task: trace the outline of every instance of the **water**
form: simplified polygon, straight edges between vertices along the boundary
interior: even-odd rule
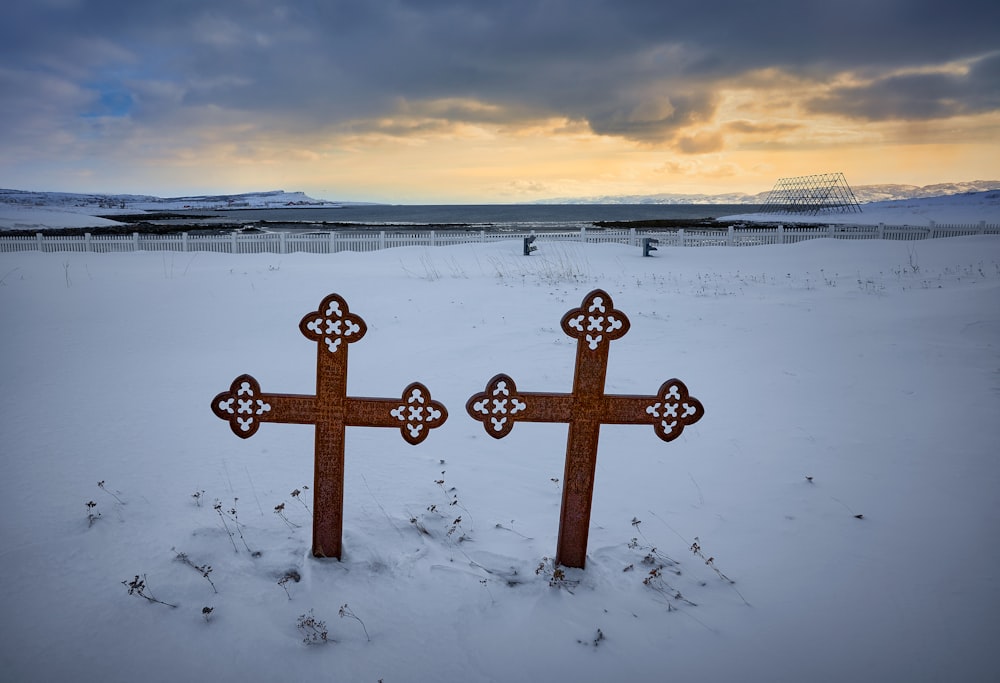
[[[579,229],[600,221],[695,220],[751,212],[757,209],[757,205],[741,204],[530,204],[526,205],[352,205],[341,207],[261,209],[243,209],[212,212],[221,219],[249,223],[266,221],[269,228],[314,229],[321,226],[326,227],[365,229],[411,228],[416,229],[461,229],[514,230],[535,229],[542,230]]]

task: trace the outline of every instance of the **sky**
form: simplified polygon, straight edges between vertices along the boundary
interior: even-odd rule
[[[5,4],[0,34],[0,188],[172,196],[285,189],[333,200],[403,203],[509,203],[555,198],[667,193],[765,192],[783,177],[842,171],[851,185],[890,183],[919,185],[1000,178],[1000,4],[989,0],[875,0],[809,1],[548,0],[491,2],[438,0],[256,1],[13,0]]]

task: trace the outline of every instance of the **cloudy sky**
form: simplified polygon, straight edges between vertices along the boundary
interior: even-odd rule
[[[556,197],[687,192],[767,191],[779,177],[842,171],[853,185],[877,183],[915,184],[1000,178],[1000,3],[990,0],[322,0],[7,0],[0,16],[0,188],[144,193],[168,196],[277,189],[300,190],[328,199],[406,203],[517,202]]]

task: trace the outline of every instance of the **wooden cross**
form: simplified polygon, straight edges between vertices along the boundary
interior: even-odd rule
[[[566,313],[561,322],[564,332],[578,341],[572,394],[522,392],[507,374],[498,374],[489,381],[485,391],[473,395],[465,405],[469,415],[482,422],[488,434],[497,439],[507,436],[516,422],[560,422],[569,424],[556,562],[566,566],[583,568],[585,563],[600,426],[604,424],[649,424],[663,441],[670,441],[678,437],[686,426],[698,421],[704,414],[703,404],[689,395],[685,384],[676,378],[664,382],[655,396],[605,395],[604,389],[610,342],[625,335],[631,327],[628,318],[614,307],[611,297],[603,290],[594,290],[585,297],[581,306]]]
[[[212,400],[212,410],[219,418],[228,421],[233,432],[242,439],[251,437],[263,422],[315,424],[314,508],[313,517],[313,556],[340,558],[342,549],[345,427],[398,427],[407,442],[415,446],[426,438],[430,430],[443,424],[448,417],[445,405],[431,399],[430,391],[421,383],[415,382],[406,387],[400,399],[351,397],[346,396],[347,381],[348,345],[361,339],[367,330],[364,320],[349,311],[347,303],[338,294],[331,294],[321,301],[319,309],[306,315],[299,324],[300,331],[309,339],[317,343],[317,371],[315,396],[263,393],[256,379],[246,374],[236,377],[228,391],[219,394]]]

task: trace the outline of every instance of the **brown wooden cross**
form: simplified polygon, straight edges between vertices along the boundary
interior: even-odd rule
[[[631,327],[628,318],[614,307],[611,297],[603,290],[594,290],[585,297],[581,306],[566,313],[561,322],[562,330],[578,341],[573,389],[571,394],[520,392],[511,377],[499,373],[489,381],[485,391],[473,395],[465,405],[469,415],[482,422],[488,434],[497,439],[507,436],[516,422],[561,422],[569,424],[556,562],[566,566],[583,568],[585,563],[600,426],[604,424],[650,424],[661,439],[670,441],[678,437],[686,426],[698,421],[704,414],[703,404],[689,395],[685,384],[676,378],[664,382],[655,396],[605,395],[604,390],[610,342],[625,335]]]
[[[331,294],[321,301],[319,309],[306,315],[299,324],[300,331],[309,339],[317,342],[317,369],[316,392],[315,396],[263,393],[256,379],[246,374],[236,377],[228,391],[219,394],[212,400],[212,410],[220,418],[228,421],[233,432],[242,439],[251,437],[263,422],[315,424],[315,462],[314,471],[313,556],[340,558],[342,550],[345,427],[398,427],[407,442],[416,446],[426,438],[430,430],[443,424],[448,417],[445,405],[431,399],[430,392],[422,383],[414,382],[405,388],[400,399],[351,397],[346,396],[347,381],[348,345],[361,339],[367,330],[364,320],[349,311],[347,303],[338,294]]]

